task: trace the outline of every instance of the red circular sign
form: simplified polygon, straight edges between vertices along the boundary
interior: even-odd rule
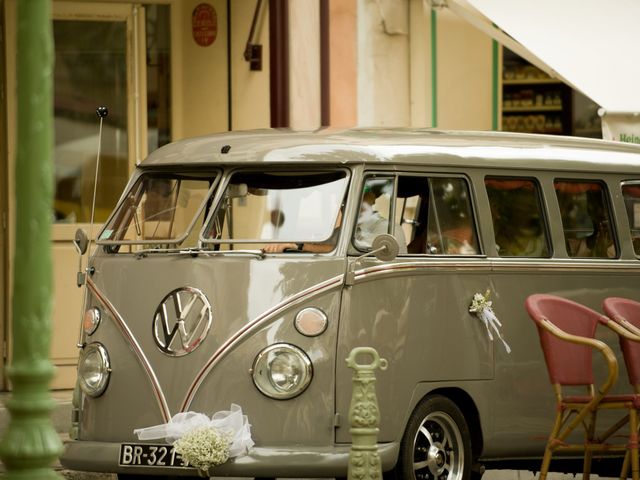
[[[205,3],[201,3],[194,8],[192,15],[192,31],[193,37],[196,43],[201,46],[209,46],[215,41],[217,34],[217,15],[215,9],[209,4]]]

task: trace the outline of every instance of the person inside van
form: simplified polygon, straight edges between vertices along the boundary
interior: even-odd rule
[[[379,213],[375,207],[377,196],[373,188],[368,183],[364,188],[363,196],[355,232],[354,237],[356,246],[363,248],[367,248],[371,247],[373,241],[378,235],[388,233],[389,229],[389,220]],[[400,248],[400,253],[407,253],[407,245],[402,227],[396,224],[394,234]]]
[[[267,244],[261,249],[265,253],[281,253],[287,251],[296,251],[312,253],[327,253],[333,251],[336,247],[342,221],[342,208],[339,208],[332,235],[325,242],[316,242],[294,243],[290,242],[282,243]]]
[[[355,233],[355,239],[358,244],[370,246],[376,236],[388,232],[388,220],[381,215],[375,208],[376,196],[372,190],[365,187],[359,215]]]

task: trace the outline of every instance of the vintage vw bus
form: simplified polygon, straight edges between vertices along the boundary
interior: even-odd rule
[[[237,403],[250,422],[254,447],[210,471],[217,476],[272,477],[346,477],[350,442],[348,411],[352,390],[352,372],[344,361],[354,347],[374,347],[389,366],[376,374],[380,422],[378,441],[382,468],[408,479],[464,480],[482,473],[482,466],[529,460],[538,465],[553,416],[554,402],[535,329],[523,306],[527,295],[544,292],[558,294],[598,309],[605,296],[614,295],[640,300],[640,147],[591,140],[489,133],[461,133],[426,130],[359,130],[298,133],[266,130],[215,135],[176,142],[152,153],[137,169],[109,220],[103,227],[80,280],[86,292],[72,438],[61,461],[66,468],[117,473],[123,478],[142,476],[197,476],[165,440],[139,441],[133,430],[167,423],[177,412],[215,413]],[[483,322],[470,310],[475,297],[486,299],[487,291],[499,323],[491,340]]]

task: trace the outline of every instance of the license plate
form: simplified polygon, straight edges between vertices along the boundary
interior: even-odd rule
[[[173,446],[169,445],[133,444],[120,444],[119,466],[147,466],[170,467],[188,467],[187,462],[183,460],[180,454],[175,452]]]

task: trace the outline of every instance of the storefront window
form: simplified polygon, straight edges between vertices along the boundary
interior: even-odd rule
[[[53,21],[55,48],[54,97],[55,159],[55,183],[54,222],[59,223],[85,223],[91,220],[97,154],[100,146],[100,165],[94,219],[98,223],[104,222],[114,207],[130,175],[133,126],[129,124],[129,114],[135,107],[128,103],[137,101],[129,90],[133,75],[128,70],[134,63],[127,48],[129,42],[126,17],[111,20],[97,14],[94,18],[58,18]],[[141,9],[145,15],[145,29],[141,34],[146,36],[146,61],[140,68],[146,68],[147,84],[140,87],[147,99],[147,138],[141,138],[140,142],[146,142],[150,152],[171,141],[170,52],[170,5],[148,5]],[[106,106],[109,114],[103,119],[101,140],[99,140],[100,122],[95,110],[100,106]]]
[[[109,114],[103,121],[99,181],[96,197],[95,221],[104,221],[120,195],[129,175],[128,158],[126,24],[122,21],[54,20],[55,62],[54,85],[55,171],[55,187],[54,218],[57,223],[90,222],[96,159],[99,142],[99,120],[96,113],[97,106],[107,106]]]

